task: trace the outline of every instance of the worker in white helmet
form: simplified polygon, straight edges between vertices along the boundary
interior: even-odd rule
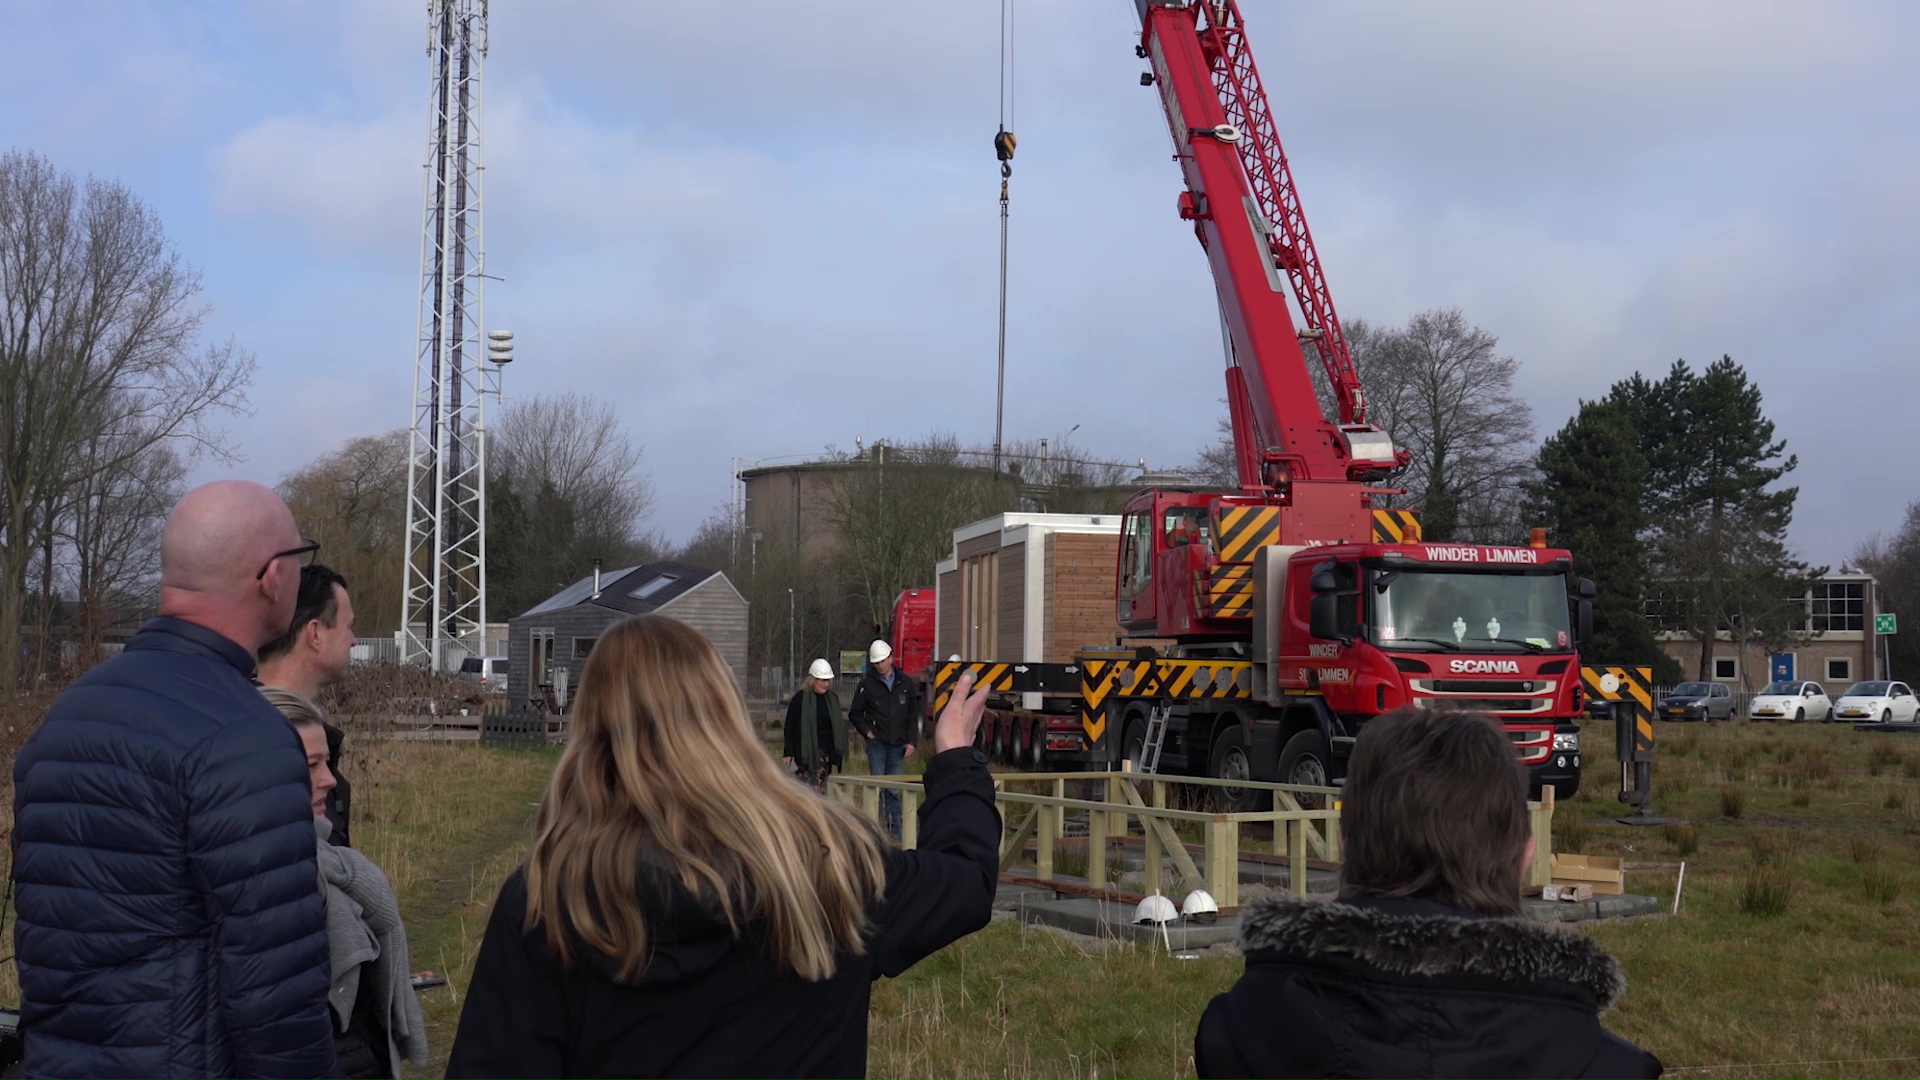
[[[895,665],[891,646],[883,639],[875,639],[868,652],[869,665],[857,685],[849,709],[849,722],[864,738],[872,775],[899,775],[903,770],[905,758],[914,755],[914,737],[919,725],[923,698],[917,681]],[[882,794],[882,816],[891,836],[898,838],[901,832],[899,794],[889,791]]]
[[[817,790],[824,791],[828,775],[843,764],[846,748],[846,721],[833,687],[834,671],[826,659],[812,661],[806,682],[790,699],[784,726],[784,761],[806,782]]]

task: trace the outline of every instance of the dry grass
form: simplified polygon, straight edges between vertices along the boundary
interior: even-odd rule
[[[1606,1022],[1660,1056],[1674,1076],[1905,1076],[1920,1071],[1920,958],[1912,928],[1920,923],[1920,793],[1905,773],[1920,757],[1891,737],[1820,724],[1770,729],[1738,723],[1685,731],[1661,725],[1654,793],[1655,810],[1685,823],[1655,832],[1583,819],[1585,853],[1688,862],[1682,914],[1581,926],[1621,960],[1632,988]],[[1001,921],[874,988],[869,1071],[876,1076],[1190,1076],[1193,1026],[1208,1000],[1238,978],[1242,965],[1231,955],[1172,960],[1149,946],[1093,942]],[[551,765],[551,755],[374,740],[361,731],[346,767],[355,782],[356,841],[393,876],[410,923],[416,965],[449,973],[453,986],[423,995],[436,1060],[419,1075],[439,1075],[493,891],[524,850],[527,814]],[[1628,889],[1671,900],[1676,874],[1665,869],[1628,871]],[[1582,805],[1612,804],[1612,767],[1600,759],[1589,763]],[[1738,817],[1722,804],[1724,790],[1738,791]],[[1605,741],[1611,729],[1589,729],[1590,743]]]

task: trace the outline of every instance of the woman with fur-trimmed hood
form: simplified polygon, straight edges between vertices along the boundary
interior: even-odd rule
[[[1248,906],[1239,934],[1247,970],[1232,989],[1211,1001],[1194,1039],[1196,1066],[1201,1077],[1487,1077],[1660,1077],[1660,1061],[1603,1028],[1599,1017],[1623,995],[1626,982],[1617,962],[1585,935],[1531,922],[1521,915],[1521,882],[1534,854],[1526,807],[1526,781],[1506,737],[1490,720],[1466,714],[1405,710],[1371,721],[1356,744],[1345,788],[1342,825],[1346,857],[1342,890],[1336,903],[1279,896]]]

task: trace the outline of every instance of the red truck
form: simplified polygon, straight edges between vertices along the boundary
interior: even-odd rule
[[[1080,748],[1063,755],[1103,768],[1125,759],[1168,771],[1311,784],[1338,782],[1355,737],[1368,719],[1407,703],[1472,709],[1501,719],[1538,785],[1552,783],[1565,795],[1578,789],[1581,685],[1577,646],[1590,636],[1592,584],[1574,577],[1570,553],[1548,548],[1538,531],[1526,547],[1424,542],[1415,513],[1390,506],[1411,455],[1368,418],[1366,396],[1340,326],[1234,0],[1135,0],[1141,19],[1142,84],[1157,87],[1186,187],[1176,202],[1180,218],[1191,223],[1212,268],[1226,344],[1226,383],[1239,490],[1158,487],[1141,491],[1127,503],[1114,575],[1114,643],[1083,649],[1069,665],[947,662],[936,667],[935,704],[969,666],[1007,703],[1043,701],[1050,749],[1064,713],[1078,714]],[[1325,415],[1309,366],[1309,345],[1323,370],[1338,415]]]

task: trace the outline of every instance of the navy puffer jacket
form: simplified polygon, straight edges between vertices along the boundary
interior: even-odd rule
[[[91,670],[60,697],[13,764],[19,963],[27,1076],[314,1077],[334,1075],[333,1041],[328,1008],[330,969],[323,901],[318,887],[309,778],[298,736],[250,682],[254,659],[244,648],[204,628],[165,616],[146,623],[121,654]]]

